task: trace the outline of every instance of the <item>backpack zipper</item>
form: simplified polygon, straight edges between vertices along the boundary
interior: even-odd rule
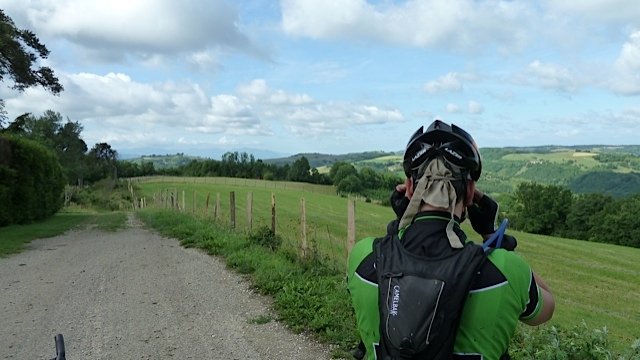
[[[435,320],[441,295],[443,291],[445,283],[443,281],[437,298],[433,316],[429,325],[429,326],[425,342],[427,346],[428,344],[429,346],[429,338],[433,323]]]

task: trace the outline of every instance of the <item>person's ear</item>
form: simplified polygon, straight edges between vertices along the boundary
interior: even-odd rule
[[[467,185],[465,203],[465,207],[473,204],[475,189],[476,191],[475,181],[471,180],[469,180],[468,182],[467,180]]]
[[[405,179],[406,195],[409,199],[412,197],[414,190],[414,186],[413,181],[411,177]]]

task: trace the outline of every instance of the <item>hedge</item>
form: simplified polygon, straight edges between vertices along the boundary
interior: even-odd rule
[[[62,168],[55,154],[43,146],[36,142],[16,136],[5,134],[0,134],[0,226],[27,223],[49,217],[58,211],[63,205],[64,177]]]

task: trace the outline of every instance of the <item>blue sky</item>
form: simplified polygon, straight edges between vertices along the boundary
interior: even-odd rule
[[[455,123],[471,133],[480,147],[607,144],[639,144],[640,124],[640,7],[636,0],[530,1],[430,0],[417,1],[313,0],[284,0],[280,1],[164,0],[42,0],[20,1],[0,0],[0,6],[19,27],[33,30],[52,52],[44,63],[53,68],[66,90],[58,97],[36,87],[19,94],[3,85],[0,90],[10,120],[27,111],[37,115],[50,109],[84,125],[83,137],[89,146],[106,141],[121,154],[183,153],[217,158],[226,151],[251,151],[259,157],[306,152],[338,154],[374,150],[401,151],[409,137],[420,125],[427,125],[436,118]]]

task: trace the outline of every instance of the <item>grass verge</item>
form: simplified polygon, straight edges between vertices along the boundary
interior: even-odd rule
[[[25,249],[25,245],[35,239],[47,238],[60,235],[72,229],[92,225],[99,229],[106,231],[115,231],[125,226],[126,214],[122,212],[102,212],[98,213],[85,210],[79,210],[71,208],[59,212],[49,219],[29,224],[21,225],[12,225],[0,228],[0,257],[5,257],[11,254],[18,253]]]
[[[309,332],[314,334],[319,341],[335,345],[333,356],[343,358],[352,358],[347,351],[356,345],[357,335],[350,300],[347,293],[345,277],[317,263],[297,261],[295,254],[282,250],[273,250],[250,241],[248,237],[227,229],[209,221],[188,215],[166,210],[144,210],[137,213],[141,220],[165,236],[177,238],[183,246],[200,248],[212,255],[219,255],[226,258],[227,265],[240,273],[249,276],[258,292],[273,297],[275,309],[279,316],[278,320],[283,321],[295,332]]]
[[[318,262],[300,262],[295,254],[281,248],[275,251],[269,249],[255,233],[248,236],[231,230],[206,219],[168,210],[145,210],[137,213],[144,222],[166,236],[178,239],[183,246],[200,248],[212,255],[219,255],[225,258],[228,265],[238,272],[248,275],[259,292],[272,296],[280,320],[297,332],[313,332],[320,341],[335,345],[333,356],[341,358],[351,358],[350,350],[354,348],[358,340],[350,299],[348,295],[344,276]],[[521,326],[512,341],[510,349],[514,360],[543,359],[595,360],[599,359],[640,360],[640,339],[620,346],[611,345],[606,328],[592,329],[584,323],[572,327],[569,322],[566,326],[550,325],[533,328]]]

